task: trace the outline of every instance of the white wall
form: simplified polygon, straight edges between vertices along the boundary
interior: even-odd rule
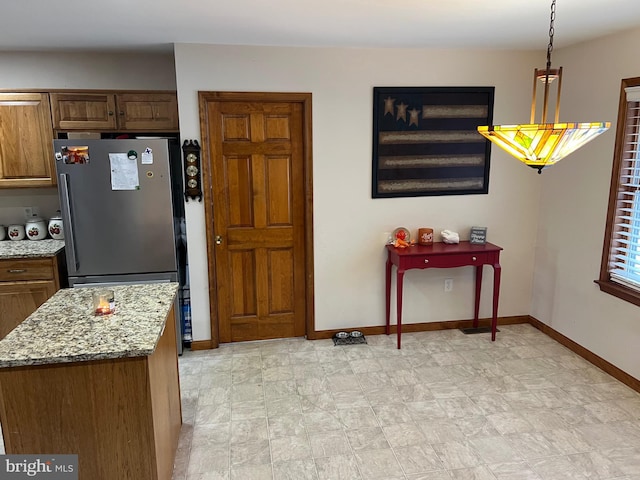
[[[414,235],[418,227],[431,226],[438,232],[445,228],[459,231],[465,239],[472,224],[488,226],[488,240],[504,247],[502,258],[503,278],[499,315],[529,315],[533,273],[533,254],[537,222],[540,178],[535,172],[493,148],[489,195],[479,195],[382,199],[371,199],[372,129],[372,86],[496,86],[494,123],[515,123],[528,121],[530,104],[530,80],[535,61],[543,59],[543,53],[504,51],[250,47],[176,44],[175,56],[182,139],[200,138],[197,91],[266,91],[311,92],[313,96],[314,229],[315,269],[315,321],[317,330],[384,324],[384,233],[405,225]],[[472,268],[414,271],[405,275],[404,322],[409,323],[472,318]],[[188,202],[187,211],[194,341],[210,338],[204,204]],[[486,268],[481,316],[490,317],[491,271]],[[454,292],[443,294],[443,278],[454,278]]]
[[[91,52],[75,53],[51,52],[0,52],[0,65],[2,73],[0,77],[0,89],[127,89],[172,90],[176,88],[173,55],[169,54]]]
[[[640,364],[638,360],[637,347],[640,342],[640,308],[602,292],[594,282],[599,276],[611,173],[620,87],[623,78],[640,76],[640,59],[637,54],[637,46],[640,42],[640,28],[560,50],[554,56],[554,66],[564,66],[565,81],[562,96],[561,121],[612,121],[611,129],[549,170],[542,173],[541,214],[539,224],[532,307],[532,315],[635,377],[640,379]]]
[[[172,90],[176,88],[173,54],[148,54],[92,52],[78,53],[0,52],[0,89],[6,90],[43,89],[91,89]],[[60,206],[56,188],[0,190],[0,224],[24,223],[23,207],[30,206],[38,208],[40,216],[50,218]]]

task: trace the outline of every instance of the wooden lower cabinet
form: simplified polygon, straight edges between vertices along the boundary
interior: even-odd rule
[[[0,283],[0,312],[2,312],[0,319],[0,339],[4,338],[7,334],[17,326],[55,293],[58,289],[55,281],[51,280],[46,281],[3,282]]]
[[[60,289],[61,284],[59,271],[64,262],[64,257],[60,254],[53,257],[6,259],[0,260],[0,339],[4,338],[7,334],[23,321],[41,305]]]
[[[168,315],[165,328],[154,353],[149,356],[7,368],[0,368],[0,415],[7,454],[78,454],[80,479],[103,480],[171,480],[174,460],[181,426],[181,414],[174,313],[173,307]]]

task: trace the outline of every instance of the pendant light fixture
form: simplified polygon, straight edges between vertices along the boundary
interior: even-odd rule
[[[560,93],[562,82],[562,67],[555,69],[551,69],[551,54],[553,49],[554,25],[556,6],[556,0],[552,0],[546,69],[534,69],[533,99],[532,97],[530,124],[517,125],[485,126],[478,126],[478,132],[485,137],[527,165],[536,169],[541,173],[543,168],[553,165],[568,155],[605,131],[611,126],[610,122],[570,123],[559,123]],[[557,78],[557,97],[555,105],[555,118],[554,123],[545,123],[547,118],[549,92],[551,84]],[[541,123],[535,124],[537,82],[539,79],[544,85],[544,93]]]

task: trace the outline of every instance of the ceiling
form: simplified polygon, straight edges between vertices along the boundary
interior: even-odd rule
[[[201,0],[112,0],[101,2],[82,0],[16,0],[3,2],[0,23],[0,51],[25,50],[170,50],[173,43],[299,46],[383,47],[460,47],[534,49],[547,49],[551,0]],[[640,0],[557,0],[555,47],[560,47],[640,25]]]

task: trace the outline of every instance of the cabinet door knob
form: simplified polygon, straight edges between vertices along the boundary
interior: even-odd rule
[[[112,111],[108,111],[108,115],[111,116],[115,115],[114,114],[114,112]]]
[[[215,243],[218,245],[222,244],[222,237],[218,235],[218,236],[215,237]]]
[[[472,258],[473,261],[476,261],[477,259],[474,255]]]
[[[428,258],[427,260],[426,258],[424,261],[425,264],[428,264],[429,262]]]
[[[119,114],[120,116],[124,116],[124,111],[120,111]]]

